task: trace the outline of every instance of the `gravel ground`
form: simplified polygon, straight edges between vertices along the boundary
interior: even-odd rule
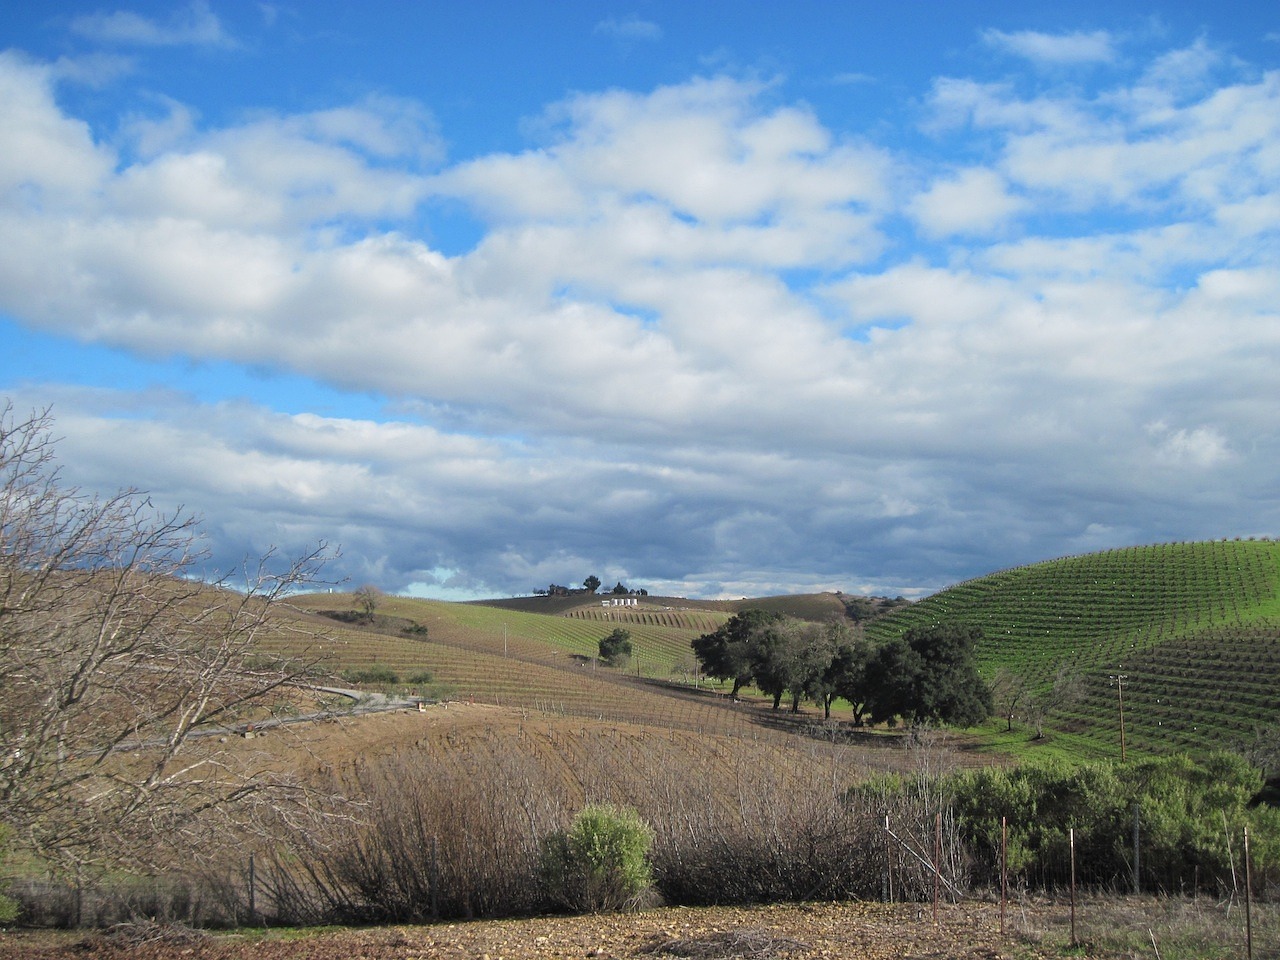
[[[246,960],[253,957],[268,960],[387,960],[391,958],[427,958],[445,960],[588,960],[592,958],[690,958],[694,960],[748,960],[846,958],[861,960],[1001,960],[1037,960],[1061,955],[1062,940],[1052,949],[1030,943],[1013,932],[1001,936],[998,908],[989,904],[943,905],[935,927],[931,906],[838,903],[777,905],[754,908],[660,908],[636,914],[540,918],[355,929],[293,930],[224,934],[140,926],[107,934],[16,932],[0,935],[0,960],[37,957],[46,960],[103,957],[149,960]],[[1074,957],[1106,957],[1086,950],[1073,952]]]

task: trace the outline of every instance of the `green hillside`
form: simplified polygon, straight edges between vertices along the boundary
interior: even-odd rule
[[[954,622],[980,627],[985,635],[978,652],[981,670],[991,680],[1001,671],[1023,678],[1033,690],[1045,691],[1061,666],[1077,670],[1084,680],[1084,696],[1050,716],[1047,729],[1087,752],[1113,753],[1119,750],[1119,696],[1113,677],[1122,676],[1128,749],[1147,752],[1219,746],[1248,739],[1259,726],[1280,723],[1280,543],[1269,541],[1220,541],[1136,547],[1056,560],[1008,570],[962,583],[868,625],[868,637],[881,642],[917,626]]]

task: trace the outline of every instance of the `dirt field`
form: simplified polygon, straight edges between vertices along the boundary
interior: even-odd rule
[[[984,903],[941,906],[938,926],[933,925],[931,905],[836,904],[771,905],[757,908],[664,908],[631,915],[541,918],[343,930],[258,932],[230,934],[170,933],[167,938],[145,940],[159,932],[136,929],[110,934],[12,933],[0,936],[0,960],[135,957],[144,960],[249,960],[346,960],[404,958],[457,958],[461,960],[573,960],[592,958],[682,957],[709,960],[784,958],[855,958],[859,960],[1001,960],[1037,960],[1065,955],[1111,960],[1140,954],[1096,947],[1068,951],[1069,928],[1063,907],[1040,905],[1009,912],[1006,935],[1001,936],[998,906]]]

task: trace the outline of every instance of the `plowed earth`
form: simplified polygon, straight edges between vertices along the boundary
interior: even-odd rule
[[[573,960],[680,957],[695,960],[746,960],[848,958],[859,960],[1038,960],[1061,955],[1063,940],[1050,948],[1028,942],[1012,930],[1001,935],[998,907],[988,904],[942,905],[936,927],[931,906],[840,903],[767,906],[755,908],[662,908],[635,914],[538,918],[357,929],[219,934],[141,926],[91,934],[11,933],[0,937],[0,960],[63,960],[104,957],[150,960],[380,960],[419,958],[459,960]],[[1086,950],[1072,952],[1075,957],[1120,957]]]

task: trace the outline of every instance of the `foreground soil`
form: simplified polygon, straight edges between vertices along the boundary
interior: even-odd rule
[[[462,958],[466,960],[533,960],[537,958],[646,958],[683,957],[697,960],[843,958],[862,960],[1042,960],[1069,955],[1109,960],[1133,954],[1096,952],[1088,945],[1068,951],[1069,932],[1062,908],[1039,906],[1031,918],[1025,905],[1010,913],[1006,933],[1002,934],[998,906],[974,902],[942,906],[935,926],[931,905],[892,905],[865,903],[793,904],[748,908],[662,908],[636,914],[541,918],[356,929],[293,930],[211,933],[142,925],[101,933],[14,932],[0,935],[0,960],[128,957],[143,960],[301,960],[383,960],[387,958]],[[1035,922],[1035,936],[1025,936],[1029,920]]]

